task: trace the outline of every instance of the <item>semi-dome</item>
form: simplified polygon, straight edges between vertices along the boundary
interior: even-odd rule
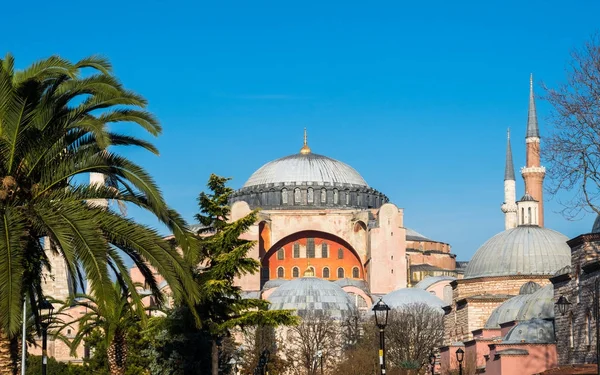
[[[555,343],[556,341],[553,322],[551,321],[540,319],[532,319],[527,321],[518,323],[506,335],[502,343],[505,344],[532,343],[537,343],[541,344],[546,343]]]
[[[391,309],[400,309],[408,307],[415,304],[425,304],[443,313],[442,307],[446,305],[441,299],[423,289],[417,288],[401,288],[389,293],[381,298]]]
[[[314,315],[324,315],[336,319],[343,319],[355,315],[357,311],[356,307],[349,295],[338,285],[332,282],[323,279],[312,277],[304,277],[285,282],[274,291],[267,299],[271,302],[269,310],[295,310],[298,315],[302,317]]]
[[[520,226],[500,233],[491,238],[479,248],[465,270],[465,278],[471,278],[501,276],[532,275],[552,275],[559,269],[571,263],[571,256],[570,249],[566,242],[568,238],[560,233],[549,229],[536,226]]]
[[[536,318],[545,319],[554,318],[553,284],[549,284],[540,288],[539,285],[535,291],[531,284],[527,283],[521,287],[521,293],[517,296],[511,298],[503,303],[494,310],[485,324],[485,328],[499,328],[500,324],[516,320],[519,321],[524,321]]]
[[[247,187],[268,184],[298,184],[305,183],[322,184],[327,183],[333,186],[359,186],[368,187],[368,185],[361,175],[353,168],[346,164],[337,160],[325,156],[312,153],[299,153],[274,160],[264,165],[251,175],[243,187]]]

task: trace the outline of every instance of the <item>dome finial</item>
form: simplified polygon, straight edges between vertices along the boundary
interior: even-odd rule
[[[304,129],[304,144],[300,151],[300,153],[304,155],[309,154],[311,153],[311,149],[308,147],[307,140],[307,131],[305,127]]]
[[[309,261],[307,261],[307,269],[304,271],[303,276],[304,277],[315,277],[315,273],[314,268],[311,267]]]

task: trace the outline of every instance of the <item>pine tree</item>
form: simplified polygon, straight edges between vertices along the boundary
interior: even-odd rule
[[[229,335],[231,329],[236,327],[292,325],[297,323],[297,318],[289,311],[268,311],[268,301],[257,299],[246,299],[242,297],[242,290],[234,284],[234,278],[245,274],[258,272],[261,264],[255,259],[248,257],[248,253],[256,243],[240,238],[257,220],[257,210],[238,220],[232,222],[227,220],[230,216],[229,198],[234,190],[225,185],[230,179],[211,174],[208,183],[209,193],[202,192],[198,198],[200,211],[195,218],[205,227],[197,234],[201,235],[199,258],[195,262],[205,267],[197,274],[197,280],[202,287],[200,301],[196,308],[204,328],[208,330],[212,338],[212,375],[218,375],[218,349],[217,344],[220,338]]]

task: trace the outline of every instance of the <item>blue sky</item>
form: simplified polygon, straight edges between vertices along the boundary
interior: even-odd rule
[[[156,142],[162,154],[158,157],[127,149],[122,152],[145,166],[156,177],[169,203],[191,221],[196,209],[196,199],[211,172],[233,177],[232,186],[237,188],[264,163],[300,150],[303,128],[307,126],[312,150],[345,162],[359,171],[371,186],[387,194],[394,203],[405,209],[405,225],[437,240],[450,243],[460,259],[467,260],[485,240],[502,229],[503,177],[506,129],[511,126],[516,170],[524,165],[524,137],[527,114],[529,75],[552,86],[564,80],[570,51],[584,43],[598,28],[599,1],[440,1],[418,2],[392,1],[274,1],[164,2],[154,1],[54,2],[31,0],[25,6],[15,1],[4,5],[3,29],[11,31],[0,38],[0,53],[13,52],[20,67],[55,53],[74,60],[97,53],[110,57],[117,75],[127,87],[144,95],[165,129]],[[592,215],[571,223],[557,213],[561,209],[556,199],[546,202],[546,225],[571,237],[590,230]],[[537,100],[542,136],[549,131],[547,103]],[[129,214],[144,222],[155,225],[148,217],[133,210]],[[523,193],[522,180],[518,178],[518,195]]]

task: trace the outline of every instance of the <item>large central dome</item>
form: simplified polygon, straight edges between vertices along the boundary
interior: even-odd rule
[[[310,153],[304,154],[300,153],[281,158],[270,162],[264,165],[251,175],[243,187],[248,187],[266,184],[305,183],[309,183],[319,184],[328,183],[333,186],[340,185],[362,186],[367,188],[368,184],[355,169],[344,163],[328,157],[321,155]]]

